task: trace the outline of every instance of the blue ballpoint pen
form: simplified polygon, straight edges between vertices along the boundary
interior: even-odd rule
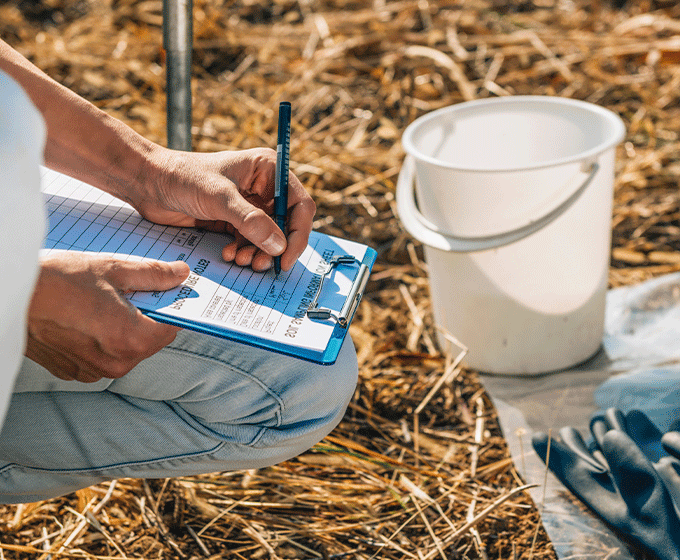
[[[278,125],[277,154],[277,160],[275,174],[274,211],[274,219],[276,224],[285,235],[286,231],[287,208],[288,204],[289,172],[290,125],[291,119],[291,103],[284,101],[279,104]],[[281,271],[281,257],[277,255],[274,259],[274,269],[277,276]]]

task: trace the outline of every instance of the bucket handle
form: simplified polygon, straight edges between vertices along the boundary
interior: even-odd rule
[[[407,155],[399,175],[397,183],[397,212],[406,230],[418,240],[432,247],[451,252],[473,252],[498,248],[518,241],[545,227],[559,217],[576,202],[592,181],[599,168],[599,164],[594,161],[583,162],[580,171],[586,174],[585,178],[577,189],[565,200],[556,207],[539,218],[521,227],[505,232],[488,236],[472,237],[462,237],[440,229],[426,218],[418,209],[415,199],[415,164],[413,156]]]

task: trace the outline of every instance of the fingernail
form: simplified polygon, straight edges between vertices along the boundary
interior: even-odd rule
[[[181,261],[176,261],[169,263],[173,274],[185,274],[187,271],[188,266],[185,262]]]
[[[270,254],[277,255],[283,252],[286,246],[284,240],[283,242],[277,234],[273,234],[262,243],[262,247]]]

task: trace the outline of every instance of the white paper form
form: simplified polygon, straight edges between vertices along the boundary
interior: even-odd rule
[[[126,260],[183,260],[192,269],[189,276],[177,289],[161,292],[134,292],[126,295],[133,304],[154,318],[216,335],[261,345],[288,354],[299,355],[300,348],[321,354],[337,334],[335,320],[310,320],[306,312],[316,293],[329,260],[336,255],[352,255],[361,262],[369,249],[362,244],[313,232],[306,249],[291,271],[257,273],[249,268],[224,262],[221,256],[222,247],[232,239],[225,235],[202,230],[158,225],[145,220],[129,205],[87,184],[44,167],[42,177],[42,186],[49,222],[43,254],[64,250],[111,254]],[[346,300],[357,272],[356,266],[338,266],[325,278],[320,295],[322,306],[338,311]]]

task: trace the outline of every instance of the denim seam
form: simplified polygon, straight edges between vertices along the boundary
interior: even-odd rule
[[[188,461],[198,457],[214,454],[227,444],[227,442],[222,442],[210,449],[189,454],[185,454],[151,459],[143,461],[128,462],[95,467],[84,469],[48,469],[37,467],[26,466],[15,463],[9,463],[0,469],[0,476],[9,470],[18,468],[35,472],[56,473],[81,474],[94,473],[119,468],[150,465],[167,461]]]
[[[259,441],[259,440],[263,438],[265,433],[268,428],[266,427],[262,427],[257,434],[251,441],[247,446],[252,447],[256,445]]]
[[[218,358],[193,351],[169,346],[166,351],[189,354],[199,358],[218,363],[222,366],[235,372],[249,379],[260,387],[276,401],[278,405],[276,413],[277,420],[276,427],[281,426],[283,419],[283,413],[285,409],[285,405],[281,397],[259,379],[251,374],[224,361]]]

